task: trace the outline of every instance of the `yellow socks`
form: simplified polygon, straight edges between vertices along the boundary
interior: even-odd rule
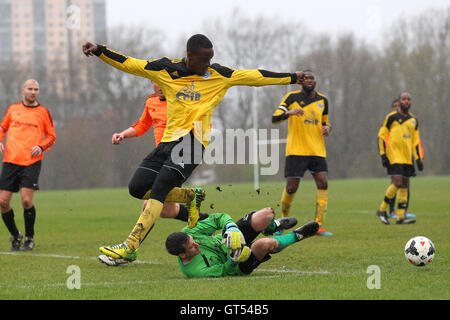
[[[295,192],[290,194],[284,189],[282,194],[281,205],[282,213],[282,217],[288,217],[289,215],[290,208],[291,204],[293,201],[295,196]]]
[[[397,212],[398,218],[396,219],[401,220],[405,218],[405,216],[408,198],[408,188],[399,188],[398,193],[398,210],[398,214]]]
[[[323,222],[326,214],[328,201],[328,190],[317,189],[316,213],[315,216],[315,221],[319,223],[321,226]]]
[[[163,203],[157,200],[149,198],[151,191],[150,189],[144,196],[143,199],[149,199],[134,228],[127,238],[126,243],[131,250],[134,251],[138,248],[140,244],[145,238],[162,212],[163,207]],[[190,203],[195,197],[195,192],[189,188],[181,188],[175,187],[170,191],[164,202]]]
[[[148,232],[150,231],[158,217],[159,217],[162,211],[163,207],[163,203],[157,200],[153,199],[149,199],[146,206],[144,210],[141,214],[134,228],[127,238],[126,243],[131,250],[136,251],[140,244],[145,238]]]
[[[166,197],[165,202],[190,203],[193,200],[195,196],[195,192],[190,188],[184,188],[174,187],[168,194]],[[152,190],[150,189],[143,197],[142,199],[148,199],[150,198],[150,194]]]
[[[390,184],[386,191],[385,197],[383,201],[380,206],[379,211],[384,212],[382,211],[386,211],[389,204],[389,200],[393,199],[396,195],[398,188],[394,186],[396,185]],[[399,203],[401,202],[398,199]]]

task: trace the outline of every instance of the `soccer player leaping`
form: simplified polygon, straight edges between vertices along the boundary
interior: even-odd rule
[[[185,203],[190,201],[189,212],[189,227],[194,228],[199,218],[199,206],[195,192],[191,189],[180,187],[202,160],[203,152],[209,141],[211,117],[215,107],[219,104],[230,87],[240,85],[254,86],[302,84],[304,72],[286,73],[279,73],[263,70],[236,70],[217,64],[210,64],[214,54],[212,42],[205,36],[198,34],[188,38],[186,58],[172,60],[166,57],[149,61],[134,58],[112,51],[105,46],[86,42],[81,49],[86,56],[96,55],[105,62],[120,70],[155,81],[164,92],[167,100],[167,125],[161,142],[148,157],[149,168],[151,172],[151,190],[141,190],[141,196],[149,199],[135,226],[124,243],[113,246],[102,247],[101,251],[114,259],[118,258],[132,261],[136,259],[138,247],[154,224],[161,212],[165,201]]]

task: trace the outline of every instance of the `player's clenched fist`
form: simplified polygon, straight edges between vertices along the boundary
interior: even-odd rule
[[[112,144],[117,145],[121,143],[124,139],[124,135],[119,133],[115,133],[114,135],[113,133],[112,140]]]
[[[88,57],[93,55],[97,50],[97,45],[89,42],[87,42],[82,46],[82,50],[84,54]]]

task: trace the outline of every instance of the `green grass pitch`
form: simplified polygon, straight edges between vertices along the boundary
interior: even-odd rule
[[[334,233],[333,237],[314,237],[293,245],[260,266],[251,276],[214,279],[188,279],[183,276],[174,257],[166,253],[164,243],[167,235],[185,226],[181,221],[161,218],[140,248],[138,261],[125,267],[108,267],[97,260],[99,246],[119,243],[124,240],[137,220],[142,202],[132,198],[125,189],[54,191],[41,191],[36,194],[35,203],[37,210],[35,249],[30,252],[10,252],[9,235],[3,223],[0,229],[0,300],[56,299],[69,300],[87,299],[94,300],[126,299],[167,300],[236,300],[314,300],[318,299],[347,300],[417,299],[422,300],[449,300],[450,268],[450,236],[448,232],[450,221],[450,177],[422,177],[412,179],[410,211],[417,215],[417,224],[409,225],[383,225],[375,214],[389,182],[387,178],[373,179],[329,180],[329,204],[325,224],[326,229]],[[259,194],[253,190],[253,184],[217,184],[205,186],[206,198],[202,206],[202,212],[227,212],[237,220],[246,213],[268,206],[273,207],[280,217],[279,200],[285,182],[263,183]],[[436,249],[435,261],[424,267],[416,267],[407,262],[403,253],[404,246],[410,238],[419,235],[426,236],[434,242]],[[309,178],[302,181],[291,210],[301,224],[314,218],[315,183]],[[380,288],[368,289],[367,282],[373,273],[368,273],[368,266],[378,266],[380,271]],[[71,275],[69,266],[78,267],[81,283],[80,289],[69,289],[67,283]],[[17,226],[24,232],[19,195],[15,193],[13,200]],[[237,294],[235,288],[242,288]]]

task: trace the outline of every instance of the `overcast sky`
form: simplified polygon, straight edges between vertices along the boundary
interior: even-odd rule
[[[450,0],[314,0],[221,0],[162,0],[133,0],[129,1],[111,0],[106,0],[107,20],[108,27],[120,25],[137,25],[146,24],[150,26],[158,27],[166,32],[169,36],[177,39],[181,36],[188,36],[195,33],[202,33],[202,21],[222,19],[228,16],[233,8],[239,8],[246,16],[253,17],[260,15],[281,19],[285,22],[293,20],[301,21],[311,30],[328,33],[333,36],[344,31],[352,31],[357,37],[362,37],[371,42],[379,42],[383,28],[393,23],[398,17],[418,14],[428,8],[445,8],[450,7]]]

